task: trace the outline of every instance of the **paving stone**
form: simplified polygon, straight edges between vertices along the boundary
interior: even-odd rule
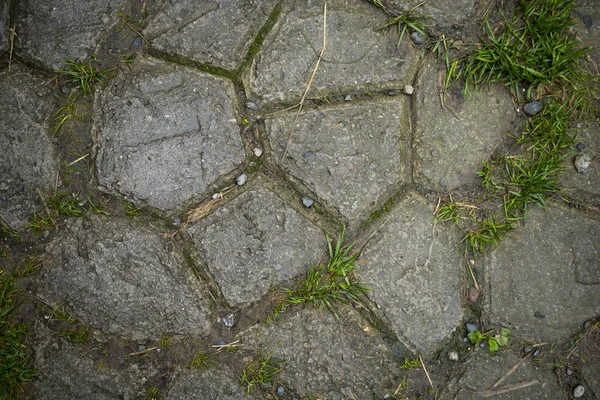
[[[365,2],[357,0],[335,0],[327,2],[327,46],[308,97],[317,97],[389,89],[399,90],[412,82],[421,53],[409,51],[406,41],[398,48],[396,31],[388,30],[382,34],[376,29],[387,21],[385,14]],[[297,102],[301,97],[310,78],[323,43],[323,2],[285,1],[282,13],[244,77],[249,98],[260,97],[267,102]]]
[[[469,20],[474,16],[476,8],[477,0],[456,0],[449,2],[446,0],[431,0],[424,3],[420,0],[384,0],[384,3],[388,3],[392,5],[394,9],[403,12],[410,10],[416,15],[426,18],[432,23],[443,29],[447,29],[453,26],[459,26]]]
[[[237,376],[233,376],[231,372],[222,368],[205,371],[190,369],[184,370],[180,375],[176,377],[174,386],[170,389],[166,398],[168,400],[193,400],[198,399],[198,395],[202,393],[202,399],[211,400],[247,400],[246,391],[239,385]]]
[[[511,99],[507,90],[499,85],[473,92],[470,98],[464,99],[460,93],[448,96],[444,107],[454,109],[445,113],[440,104],[438,71],[439,67],[436,63],[431,62],[423,66],[418,76],[415,101],[414,178],[418,183],[435,189],[444,190],[455,188],[460,185],[475,182],[482,162],[488,159],[494,149],[506,136],[516,115]]]
[[[57,336],[42,324],[38,323],[35,327],[35,355],[34,366],[38,375],[34,383],[36,398],[42,400],[68,399],[111,400],[115,399],[132,400],[140,397],[142,390],[143,375],[137,365],[133,365],[117,372],[106,367],[98,368],[92,359],[81,353],[78,347]]]
[[[560,179],[560,183],[563,188],[582,191],[594,195],[600,195],[600,159],[595,156],[600,153],[600,129],[596,123],[589,125],[578,131],[576,142],[584,145],[585,147],[580,153],[584,155],[588,155],[590,159],[595,160],[591,165],[588,173],[578,173],[574,166],[575,155],[569,157],[566,171],[561,174]]]
[[[519,229],[518,236],[507,239],[491,252],[484,262],[489,280],[489,302],[486,307],[491,325],[501,325],[511,328],[515,336],[531,342],[559,342],[567,340],[572,332],[576,331],[584,321],[600,313],[600,292],[597,286],[600,282],[600,240],[600,224],[598,220],[577,210],[567,210],[553,204],[547,213],[537,207],[530,209],[525,226]]]
[[[600,41],[600,9],[596,0],[582,0],[575,3],[572,10],[572,15],[576,24],[576,28],[578,32],[578,37],[585,46],[592,48],[591,56],[596,63],[600,63],[600,50],[597,45]]]
[[[210,271],[220,287],[222,294],[232,307],[258,300],[270,291],[271,286],[276,285],[308,270],[308,266],[319,263],[324,254],[326,244],[323,233],[265,187],[260,186],[246,192],[191,227],[189,232],[195,245],[202,253]]]
[[[393,350],[386,345],[380,333],[370,327],[356,311],[346,306],[338,310],[339,321],[328,311],[321,312],[307,309],[289,309],[276,320],[268,325],[257,325],[238,335],[247,350],[258,352],[261,347],[264,354],[272,353],[272,360],[285,360],[283,371],[278,377],[285,388],[295,392],[301,399],[317,393],[327,399],[352,399],[383,398],[383,394],[393,392],[400,380],[398,367],[392,359]]]
[[[17,30],[16,42],[17,54],[28,58],[48,68],[56,70],[65,68],[62,63],[67,58],[78,60],[86,60],[93,55],[102,38],[110,28],[118,23],[119,19],[116,13],[122,0],[96,0],[92,1],[70,0],[29,0],[17,2]]]
[[[595,358],[590,357],[586,361],[582,368],[582,373],[585,378],[587,385],[586,389],[591,390],[595,394],[597,399],[600,395],[600,361],[597,357]]]
[[[409,192],[407,196],[390,212],[388,218],[379,229],[378,233],[365,247],[361,255],[361,262],[357,269],[358,273],[372,290],[368,295],[383,310],[398,335],[411,350],[430,355],[436,350],[442,340],[452,333],[461,321],[460,280],[461,262],[460,253],[449,227],[434,224],[433,207],[426,199],[414,192]]]
[[[52,261],[38,275],[38,295],[50,304],[68,304],[80,319],[97,330],[99,335],[118,335],[136,341],[161,338],[166,333],[177,335],[202,335],[210,329],[207,313],[208,306],[202,294],[200,284],[191,271],[183,266],[185,262],[183,258],[161,234],[127,220],[109,219],[91,215],[88,221],[76,220],[67,226],[63,237],[49,245],[47,249]]]
[[[277,0],[219,0],[199,3],[193,0],[179,0],[175,1],[164,2],[162,10],[149,22],[144,34],[152,43],[153,48],[172,54],[176,54],[195,61],[233,70],[238,68],[262,26],[268,20]]]
[[[13,66],[13,72],[0,72],[0,110],[2,130],[0,138],[0,217],[13,229],[25,228],[31,215],[41,204],[37,189],[46,190],[54,189],[57,172],[57,163],[54,149],[48,134],[48,122],[51,116],[54,103],[48,87],[43,79],[17,66]]]
[[[150,58],[138,58],[127,72],[120,73],[97,98],[95,109],[97,113],[94,124],[98,149],[97,164],[99,182],[104,190],[131,198],[136,202],[148,204],[162,210],[170,210],[190,199],[201,194],[220,177],[233,171],[244,159],[243,148],[233,109],[234,103],[233,85],[229,81],[193,70],[175,66]]]
[[[341,107],[314,110],[303,113],[296,126],[284,159],[280,162],[285,170],[311,188],[322,200],[331,204],[350,220],[356,221],[367,216],[382,195],[394,185],[408,180],[407,174],[408,104],[406,98],[398,98],[390,101],[359,103],[355,105],[345,104]],[[296,113],[290,113],[267,121],[266,124],[272,149],[277,160],[281,159]]]
[[[474,392],[487,390],[519,362],[520,357],[511,352],[509,348],[503,348],[493,356],[485,349],[475,350],[460,368],[460,372],[449,382],[447,390],[441,395],[440,400],[473,400],[491,396],[478,396]],[[531,386],[495,395],[491,398],[501,400],[536,400],[540,399],[561,400],[565,398],[563,391],[556,382],[556,378],[551,370],[537,364],[530,359],[524,362],[515,372],[505,379],[497,389],[510,385],[514,385],[525,382],[538,381]]]
[[[9,2],[0,2],[0,56],[4,52],[9,50],[9,35],[8,31],[9,27]]]

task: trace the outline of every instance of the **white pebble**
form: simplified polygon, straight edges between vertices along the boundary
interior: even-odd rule
[[[253,150],[253,152],[256,157],[259,157],[263,154],[263,150],[261,148],[257,147],[256,146]]]
[[[412,95],[414,92],[414,87],[411,85],[405,85],[403,89],[403,92],[408,95]]]
[[[245,174],[240,174],[236,179],[236,184],[240,186],[244,185],[246,183],[247,179],[247,175]]]
[[[448,352],[448,356],[451,361],[457,361],[459,360],[459,356],[457,352],[453,350]]]
[[[573,391],[573,395],[575,398],[579,398],[583,397],[584,393],[585,393],[585,389],[583,385],[579,385],[575,387]]]

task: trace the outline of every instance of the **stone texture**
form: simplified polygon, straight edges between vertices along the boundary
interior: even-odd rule
[[[454,110],[445,112],[440,105],[440,87],[438,75],[439,66],[434,62],[428,62],[419,73],[416,88],[415,110],[414,165],[414,177],[417,182],[429,187],[441,190],[453,189],[460,185],[475,182],[482,162],[488,159],[494,149],[506,136],[516,115],[511,99],[507,90],[501,86],[483,87],[472,93],[470,98],[465,99],[458,93],[447,96],[445,108]]]
[[[267,20],[276,3],[276,0],[223,0],[198,2],[193,0],[164,1],[163,9],[149,22],[143,34],[152,41],[153,48],[172,54],[176,54],[192,60],[228,69],[237,69],[241,63],[261,27]]]
[[[114,371],[105,367],[97,367],[92,359],[80,352],[80,348],[58,337],[51,331],[41,324],[37,324],[35,330],[36,349],[34,364],[38,377],[34,382],[35,398],[42,400],[68,399],[111,400],[116,399],[131,400],[139,398],[143,393],[141,386],[143,376],[139,368],[135,365],[119,371]]]
[[[392,393],[400,380],[397,366],[392,360],[393,350],[388,347],[383,340],[380,333],[374,330],[352,309],[345,307],[338,310],[339,320],[328,311],[320,312],[307,309],[289,309],[270,325],[256,325],[249,330],[238,335],[239,339],[243,341],[245,349],[257,352],[261,347],[265,353],[272,352],[272,359],[281,361],[285,360],[283,372],[278,376],[286,390],[291,388],[301,399],[317,393],[327,399],[352,399],[383,398],[384,393]]]
[[[477,0],[454,0],[450,2],[446,0],[431,0],[424,3],[420,0],[383,0],[384,3],[392,5],[394,9],[404,12],[412,9],[414,14],[425,18],[442,29],[446,30],[454,25],[460,27],[460,25],[472,18],[475,14]]]
[[[369,295],[385,313],[397,334],[412,350],[430,355],[436,350],[442,340],[446,338],[460,323],[462,316],[460,296],[460,283],[461,259],[459,250],[448,226],[434,224],[433,207],[426,199],[414,192],[409,192],[407,196],[392,210],[374,238],[368,242],[361,254],[361,262],[357,269],[358,273],[372,289]]]
[[[17,35],[16,40],[17,54],[24,56],[50,69],[64,69],[62,62],[67,58],[84,61],[93,55],[104,34],[112,26],[119,22],[116,13],[122,0],[28,0],[17,2]]]
[[[597,45],[600,41],[600,9],[596,0],[582,0],[575,3],[572,10],[572,14],[576,23],[576,28],[579,32],[578,36],[582,41],[584,45],[592,48],[591,56],[596,63],[600,63],[600,50]]]
[[[238,384],[238,377],[233,376],[232,372],[227,369],[220,368],[207,371],[202,371],[195,369],[184,370],[175,380],[175,383],[168,393],[166,400],[196,400],[201,393],[202,399],[211,400],[243,400],[248,399],[245,390]]]
[[[595,394],[597,399],[600,395],[600,361],[597,357],[595,358],[588,358],[582,368],[582,372],[586,380],[587,385],[586,389],[591,390]]]
[[[485,396],[478,396],[474,392],[487,390],[502,377],[515,365],[519,362],[520,357],[514,354],[508,348],[504,348],[492,357],[486,349],[475,350],[460,368],[460,372],[449,382],[447,390],[441,395],[440,400],[471,400],[480,399]],[[491,398],[501,400],[536,400],[540,399],[555,400],[564,400],[565,396],[562,389],[557,385],[555,376],[551,371],[536,364],[531,359],[524,362],[515,372],[505,379],[498,389],[511,385],[532,381],[537,381],[535,385],[492,396]]]
[[[600,282],[600,224],[598,220],[576,210],[568,210],[552,205],[548,213],[535,206],[529,211],[526,224],[518,232],[518,236],[507,239],[491,252],[484,262],[489,278],[489,301],[487,308],[491,325],[501,325],[511,328],[515,336],[531,342],[560,342],[568,339],[571,333],[577,330],[584,321],[600,313],[600,292],[597,286]]]
[[[115,192],[163,210],[171,210],[183,202],[201,194],[220,177],[230,172],[243,161],[244,155],[241,139],[233,110],[234,102],[233,85],[226,80],[192,70],[174,66],[151,58],[137,58],[130,71],[122,73],[113,80],[110,85],[97,96],[95,105],[96,115],[94,126],[98,151],[97,162],[99,183],[109,192]]]
[[[23,68],[13,66],[13,73],[0,72],[0,113],[1,117],[0,130],[0,216],[13,230],[25,228],[31,215],[42,204],[37,189],[46,190],[54,189],[57,171],[57,163],[54,149],[48,134],[49,128],[49,120],[52,114],[53,101],[44,79],[30,73]]]
[[[210,271],[218,284],[224,297],[231,306],[237,306],[258,300],[268,292],[271,286],[276,285],[306,271],[310,265],[318,263],[324,255],[325,242],[323,233],[265,187],[260,187],[248,191],[191,227],[189,232],[195,245],[202,253]]]
[[[5,1],[0,2],[0,57],[4,52],[9,50],[9,31],[8,33],[9,25],[9,2]]]
[[[578,131],[576,143],[584,144],[585,148],[580,153],[586,155],[593,161],[588,169],[589,172],[584,174],[577,172],[574,163],[575,155],[569,156],[566,171],[561,174],[560,179],[561,186],[566,189],[581,191],[594,195],[600,195],[600,157],[596,157],[600,152],[600,129],[597,123],[594,123],[589,126],[584,127]]]
[[[341,0],[335,0],[327,2],[327,46],[308,97],[315,97],[387,89],[399,89],[412,82],[420,56],[418,52],[410,52],[405,41],[398,49],[396,33],[388,29],[382,34],[376,29],[387,21],[384,13],[365,2]],[[295,102],[300,99],[310,78],[323,43],[323,3],[318,1],[296,1],[285,3],[282,14],[244,77],[249,97],[259,96],[268,102]]]
[[[284,159],[280,163],[287,172],[303,182],[319,196],[321,200],[331,204],[350,220],[356,222],[361,218],[365,218],[374,207],[378,200],[391,186],[407,180],[408,102],[404,97],[390,101],[359,103],[341,107],[314,110],[303,113],[296,126]],[[267,121],[266,125],[273,153],[277,160],[281,159],[295,116],[294,112]]]
[[[76,220],[68,225],[63,237],[49,245],[47,249],[52,261],[37,276],[38,295],[50,304],[68,304],[82,321],[92,326],[99,334],[118,335],[136,341],[161,338],[166,333],[177,335],[200,335],[208,331],[207,304],[202,295],[200,284],[191,271],[183,266],[185,262],[183,258],[161,234],[127,220],[108,220],[102,217],[90,216],[89,220]]]

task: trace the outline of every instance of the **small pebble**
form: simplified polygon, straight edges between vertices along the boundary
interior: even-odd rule
[[[279,397],[283,397],[285,393],[285,389],[281,386],[280,385],[277,389],[277,394]]]
[[[478,299],[480,294],[478,290],[474,287],[470,287],[468,291],[468,298],[470,302],[475,303]]]
[[[546,315],[542,314],[538,311],[535,311],[534,316],[535,318],[540,319],[545,319],[546,317]]]
[[[138,352],[144,351],[146,350],[146,346],[144,345],[138,345]]]
[[[303,156],[305,158],[309,158],[313,156],[313,153],[310,151],[308,151],[304,153]]]
[[[346,95],[344,100],[347,101],[351,101],[352,98],[351,95]]]
[[[133,51],[140,49],[142,46],[142,38],[138,36],[132,43],[130,46],[130,50],[134,50]]]
[[[391,96],[395,96],[397,95],[396,91],[392,90],[390,90],[389,92],[388,90],[388,95]]]
[[[419,45],[424,44],[427,38],[427,37],[419,32],[415,31],[412,33],[411,33],[410,37],[414,44]]]
[[[174,219],[173,217],[172,224],[174,226],[179,226],[181,223],[181,218],[177,217],[175,217]]]
[[[585,393],[585,389],[583,385],[579,385],[574,388],[573,393],[574,398],[579,398],[583,397],[584,393]]]
[[[237,177],[235,182],[236,182],[237,185],[241,186],[245,184],[247,180],[247,176],[246,174],[242,174]]]
[[[585,149],[585,145],[583,143],[580,143],[576,144],[576,147],[577,151],[581,151],[580,152],[584,150]]]
[[[307,208],[309,208],[313,205],[314,201],[311,198],[307,197],[303,197],[302,200],[303,205]]]
[[[451,361],[457,361],[459,360],[459,356],[457,352],[453,350],[448,352],[448,356]]]
[[[525,103],[523,107],[523,111],[528,115],[530,116],[534,116],[535,115],[541,111],[543,107],[543,103],[539,101],[534,101],[526,103]]]
[[[412,95],[414,92],[414,87],[410,85],[405,85],[403,89],[403,92],[408,95]]]
[[[540,347],[539,349],[538,347],[533,353],[533,357],[538,357],[540,355],[541,351]]]
[[[527,354],[531,352],[533,349],[533,347],[531,346],[525,346],[523,350],[523,352]]]
[[[568,376],[572,376],[574,373],[574,369],[573,371],[570,367],[566,367],[566,373]]]
[[[260,110],[259,109],[257,104],[253,102],[249,101],[247,102],[246,103],[246,107],[249,109],[256,111]]]
[[[212,199],[216,199],[220,197],[220,193],[215,193],[212,195]]]
[[[233,327],[234,323],[234,315],[232,314],[230,314],[222,318],[223,322],[226,327]]]
[[[468,332],[472,332],[479,329],[478,328],[477,325],[473,323],[466,323],[466,328]]]
[[[253,150],[253,152],[256,157],[259,157],[263,154],[263,150],[261,148],[257,147],[256,146]]]
[[[591,162],[591,158],[586,154],[581,154],[576,156],[574,163],[575,168],[578,173],[584,174],[588,173],[590,168]]]

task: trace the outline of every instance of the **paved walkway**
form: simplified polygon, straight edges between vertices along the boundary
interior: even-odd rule
[[[323,45],[323,2],[287,0],[144,1],[138,0],[33,0],[0,4],[0,216],[3,228],[3,269],[36,257],[44,262],[34,276],[19,279],[25,291],[18,316],[30,324],[38,380],[26,386],[26,394],[36,399],[245,399],[246,388],[239,385],[242,370],[261,355],[281,362],[282,371],[269,383],[252,388],[251,398],[316,399],[465,399],[491,396],[500,399],[568,399],[582,386],[585,400],[600,397],[600,324],[600,139],[597,122],[580,123],[580,150],[594,160],[585,174],[568,165],[562,179],[564,191],[549,202],[547,211],[532,207],[526,223],[482,257],[465,257],[458,230],[434,220],[434,211],[442,196],[481,197],[478,171],[483,161],[512,140],[505,133],[520,130],[526,117],[503,86],[484,88],[467,100],[455,92],[441,105],[442,66],[417,38],[405,36],[399,47],[396,29],[376,30],[389,19],[382,10],[362,0],[328,0],[325,50],[307,95],[302,99]],[[361,304],[340,305],[337,318],[327,311],[289,308],[270,324],[264,322],[279,298],[277,288],[297,285],[311,266],[327,259],[326,231],[338,236],[347,225],[346,240],[362,251],[355,274],[372,289]],[[471,40],[488,2],[431,0],[420,8],[432,33],[444,32],[456,42]],[[99,70],[114,68],[89,99],[55,70],[65,69],[65,59],[88,60],[95,54]],[[600,8],[594,0],[581,0],[573,16],[584,43],[600,43]],[[511,329],[508,346],[491,355],[486,345],[475,347],[466,340],[467,328],[485,332],[502,327]],[[33,230],[32,222],[49,211],[43,203],[58,193],[83,216],[55,216],[54,222]],[[56,112],[69,103],[85,118],[57,127]],[[399,9],[411,8],[420,2],[393,0]],[[515,373],[494,384],[520,362]],[[19,231],[21,243],[8,235]],[[600,51],[591,55],[600,64]]]

